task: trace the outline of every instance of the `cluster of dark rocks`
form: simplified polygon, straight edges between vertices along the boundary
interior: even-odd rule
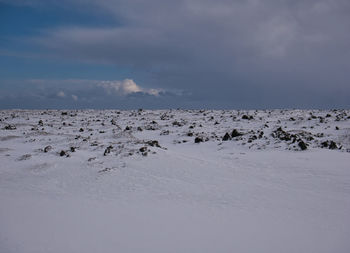
[[[227,141],[232,139],[236,137],[242,136],[243,134],[244,133],[240,133],[237,129],[233,129],[233,132],[232,130],[231,134],[227,132],[225,134],[222,138],[223,141]]]
[[[298,146],[301,150],[305,150],[307,149],[307,145],[300,135],[301,134],[293,134],[283,130],[282,127],[279,127],[271,133],[271,136],[282,141],[290,142],[292,144],[297,142]],[[306,137],[308,140],[312,140],[313,138],[312,136],[308,136]]]
[[[7,125],[3,128],[6,130],[16,130],[17,129],[15,125],[14,125],[8,124],[10,125]]]
[[[113,148],[113,146],[109,145],[111,146],[108,146],[105,150],[103,155],[105,156],[110,153],[111,153],[111,151]]]
[[[338,149],[338,148],[337,144],[333,141],[328,141],[330,140],[326,141],[325,141],[321,143],[321,147],[324,148],[334,149]]]
[[[244,115],[243,114],[242,119],[247,120],[252,120],[255,118],[251,115]]]

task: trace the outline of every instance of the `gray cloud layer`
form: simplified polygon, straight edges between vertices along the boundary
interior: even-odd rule
[[[85,108],[98,109],[110,109],[117,108],[121,109],[140,108],[146,108],[151,109],[176,107],[179,98],[184,102],[189,99],[187,95],[179,91],[150,88],[145,88],[135,83],[132,79],[116,80],[95,80],[73,79],[54,80],[38,79],[28,79],[30,80],[12,81],[7,82],[8,87],[0,91],[0,108],[39,109]]]
[[[37,43],[62,56],[90,62],[108,63],[132,68],[141,73],[146,73],[147,82],[157,87],[187,90],[199,104],[227,107],[348,107],[350,94],[350,31],[350,2],[346,0],[219,0],[215,1],[203,0],[151,0],[147,1],[135,0],[96,0],[82,1],[65,1],[65,5],[72,2],[80,8],[94,8],[105,15],[112,15],[122,25],[114,27],[99,28],[87,27],[61,27],[44,32],[42,36],[32,39]]]

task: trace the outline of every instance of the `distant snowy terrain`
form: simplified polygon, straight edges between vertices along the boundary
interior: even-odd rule
[[[144,110],[126,111],[108,110],[58,111],[2,110],[0,114],[0,253],[151,252],[175,252],[202,253],[207,252],[314,253],[350,253],[350,110],[263,110],[259,111],[199,110]]]

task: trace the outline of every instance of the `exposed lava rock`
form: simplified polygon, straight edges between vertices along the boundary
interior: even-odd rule
[[[301,140],[300,140],[298,144],[298,146],[299,146],[301,150],[306,150],[307,148],[307,147],[306,143]]]
[[[321,143],[321,147],[323,148],[336,149],[338,148],[337,144],[333,141],[325,141]]]
[[[48,145],[50,146],[47,146],[42,150],[46,153],[51,150],[52,150],[52,146]]]
[[[231,132],[231,137],[234,138],[240,136],[244,135],[243,134],[239,132],[237,131],[239,130],[233,129],[232,134]]]
[[[155,147],[160,147],[158,148],[162,147],[160,146],[158,141],[156,140],[153,140],[145,142],[150,146]]]
[[[227,141],[231,139],[231,137],[229,133],[225,133],[225,134],[222,139],[223,141]]]
[[[15,125],[8,125],[3,128],[6,130],[16,130],[17,129]]]
[[[338,148],[336,143],[334,141],[330,141],[329,145],[329,149],[337,149]]]
[[[244,115],[243,114],[242,119],[249,120],[251,120],[255,118],[251,115]]]
[[[174,126],[178,126],[179,127],[183,126],[183,124],[177,121],[175,121],[171,124]]]
[[[67,155],[66,151],[62,150],[61,150],[59,154],[62,158],[62,156],[67,156]]]
[[[110,153],[113,148],[113,146],[109,146],[105,149],[104,153],[104,157],[105,156]]]
[[[159,134],[162,135],[169,135],[170,131],[168,130],[164,130]]]
[[[196,137],[194,141],[196,143],[198,143],[203,142],[203,138],[199,137]]]
[[[142,153],[147,151],[147,147],[145,146],[143,148],[142,146],[139,150],[141,153],[142,151]]]
[[[280,127],[278,128],[274,131],[273,131],[271,135],[275,138],[277,138],[281,140],[288,141],[292,140],[291,139],[291,138],[290,134],[286,132]]]

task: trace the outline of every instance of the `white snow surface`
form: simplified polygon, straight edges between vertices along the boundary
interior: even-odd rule
[[[350,253],[350,110],[268,110],[252,111],[170,110],[145,110],[127,111],[107,110],[57,111],[5,110],[0,112],[0,253],[93,253],[97,252],[202,253],[208,252],[287,253]],[[232,137],[233,128],[242,135]],[[301,141],[307,146],[303,151]],[[229,138],[223,141],[226,132]]]

